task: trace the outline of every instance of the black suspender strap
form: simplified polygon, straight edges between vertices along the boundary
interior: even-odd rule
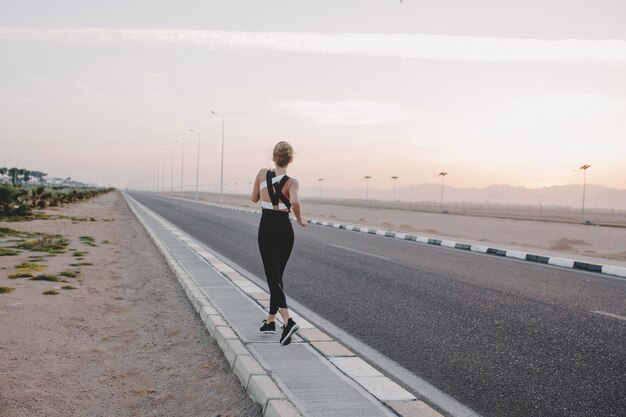
[[[275,177],[275,172],[268,170],[266,174],[266,182],[270,200],[275,209],[278,209],[278,199],[275,193],[275,190],[273,186],[272,178]]]
[[[283,175],[285,176],[276,184],[277,188],[277,192],[278,198],[284,203],[288,210],[290,210],[291,204],[287,197],[282,193],[282,189],[286,182],[287,182],[289,178],[287,175]]]

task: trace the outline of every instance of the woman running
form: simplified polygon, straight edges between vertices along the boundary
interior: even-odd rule
[[[256,177],[252,193],[252,202],[261,201],[262,211],[258,234],[258,243],[270,292],[270,306],[268,318],[263,321],[263,325],[259,330],[264,333],[275,333],[275,315],[279,311],[284,323],[280,341],[280,345],[288,345],[291,341],[291,337],[300,327],[290,318],[283,287],[283,273],[294,244],[294,232],[288,215],[292,208],[299,224],[304,227],[306,222],[301,213],[301,208],[298,194],[299,186],[298,181],[287,176],[287,168],[293,159],[293,149],[289,143],[281,141],[273,149],[273,161],[277,167],[273,170],[261,169]]]

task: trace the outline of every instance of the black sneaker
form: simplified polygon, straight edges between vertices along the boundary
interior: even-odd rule
[[[263,325],[260,329],[260,330],[262,333],[271,334],[275,334],[276,327],[274,321],[268,323],[266,320],[263,320]]]
[[[280,344],[284,346],[285,346],[291,343],[291,336],[299,329],[299,325],[294,322],[293,319],[289,318],[287,324],[281,328],[283,328],[283,330],[282,335],[280,340]]]

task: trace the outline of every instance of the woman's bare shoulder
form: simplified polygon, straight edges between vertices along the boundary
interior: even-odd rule
[[[261,168],[257,174],[257,178],[265,178],[266,174],[269,170],[266,168]]]
[[[290,186],[299,186],[299,182],[296,178],[290,177],[289,176],[289,181],[288,181]]]

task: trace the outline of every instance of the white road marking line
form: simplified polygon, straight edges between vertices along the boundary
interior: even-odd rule
[[[391,260],[391,258],[363,251],[351,248],[338,245],[334,244],[329,244],[329,246],[333,246],[334,247],[339,248],[357,253],[366,255],[381,259],[387,260]]]
[[[592,313],[594,313],[611,317],[626,321],[626,317],[615,314],[602,311],[592,311]]]

